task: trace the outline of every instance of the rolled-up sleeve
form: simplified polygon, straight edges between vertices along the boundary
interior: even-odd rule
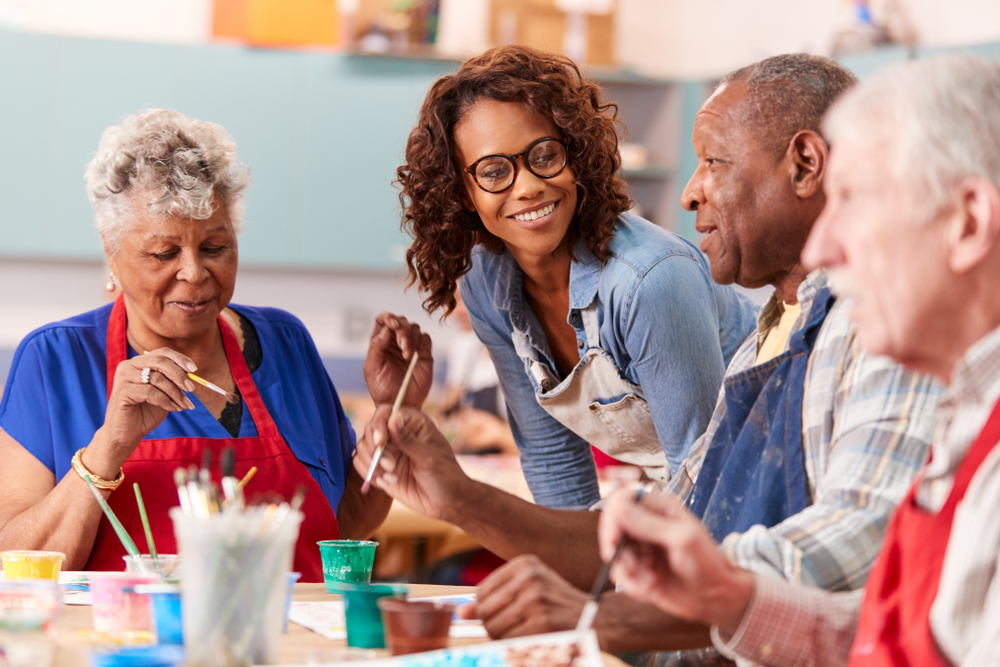
[[[863,592],[835,593],[793,585],[772,578],[757,576],[753,596],[739,627],[732,637],[724,637],[715,626],[711,631],[713,642],[717,650],[729,659],[772,667],[842,667],[846,664],[855,633]]]

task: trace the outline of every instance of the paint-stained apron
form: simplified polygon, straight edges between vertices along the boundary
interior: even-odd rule
[[[931,631],[929,616],[936,597],[957,506],[962,500],[976,472],[1000,439],[1000,402],[998,402],[979,436],[958,468],[950,494],[941,510],[935,514],[923,509],[916,504],[915,491],[920,482],[919,477],[892,517],[879,557],[868,578],[857,630],[848,663],[849,667],[885,666],[898,667],[913,665],[944,667],[947,663],[938,650]]]
[[[770,527],[799,512],[811,503],[804,463],[802,428],[803,393],[810,355],[822,324],[835,300],[828,289],[823,289],[816,296],[804,327],[790,337],[788,350],[777,357],[724,380],[726,412],[710,444],[689,500],[690,510],[701,518],[718,542],[732,532],[744,532],[756,523]]]
[[[309,488],[302,509],[304,516],[295,550],[293,567],[302,574],[302,582],[323,582],[322,567],[316,541],[337,538],[339,534],[338,522],[321,489],[304,464],[298,461],[280,434],[256,387],[234,333],[220,316],[218,322],[228,362],[237,387],[258,431],[258,437],[220,438],[195,437],[143,440],[123,465],[127,482],[109,497],[109,504],[137,545],[144,543],[143,530],[131,484],[138,481],[146,503],[154,539],[159,553],[176,553],[176,544],[172,522],[167,509],[179,504],[173,475],[177,467],[200,466],[204,450],[212,451],[212,461],[219,461],[224,448],[233,447],[236,459],[235,475],[241,476],[254,466],[258,469],[251,483],[253,488],[262,492],[275,492],[289,500],[300,483]],[[125,551],[106,518],[102,518],[86,570],[123,571]],[[116,367],[127,358],[126,335],[127,318],[123,300],[120,295],[110,314],[107,338],[107,361],[108,395],[111,395]],[[213,470],[213,479],[219,481],[219,470]]]
[[[595,300],[591,305],[580,311],[589,347],[569,375],[559,382],[547,364],[539,360],[538,353],[525,335],[515,331],[512,338],[516,350],[537,387],[535,397],[540,406],[551,416],[592,445],[617,460],[640,466],[651,480],[666,483],[670,477],[670,468],[659,441],[647,402],[640,386],[623,379],[613,360],[599,345],[599,328]]]

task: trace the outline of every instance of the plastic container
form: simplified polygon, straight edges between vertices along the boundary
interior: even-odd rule
[[[183,633],[189,667],[214,667],[226,665],[272,664],[277,657],[288,591],[288,578],[302,514],[296,510],[278,515],[272,511],[225,512],[205,518],[188,516],[175,507],[171,512],[179,549],[184,555],[182,598]]]
[[[290,609],[296,584],[303,574],[299,572],[291,572],[288,576],[288,590],[285,607],[284,622],[282,632],[287,633]]]
[[[150,554],[143,554],[137,557],[129,555],[123,556],[127,572],[141,574],[152,574],[168,580],[179,581],[181,576],[180,568],[181,564],[181,556],[173,554],[160,554],[156,560]]]
[[[61,608],[61,592],[58,584],[45,580],[0,582],[0,664],[11,667],[51,667],[56,646],[53,636],[55,621]]]
[[[90,572],[89,583],[92,599],[93,624],[96,631],[112,635],[130,631],[151,631],[153,627],[149,597],[134,592],[134,586],[142,584],[157,583],[158,577],[122,572]]]
[[[151,606],[153,624],[159,644],[183,644],[182,608],[180,587],[175,584],[156,583],[135,586],[135,592],[149,597]]]
[[[346,625],[348,646],[358,648],[385,648],[385,640],[382,617],[377,602],[386,597],[403,599],[406,593],[406,587],[401,585],[383,584],[341,584],[340,593],[343,597]]]
[[[448,646],[449,632],[455,607],[453,603],[388,599],[379,599],[377,604],[381,612],[387,643],[393,655],[403,655],[444,648]]]
[[[375,553],[378,542],[371,541],[345,540],[327,540],[318,542],[320,549],[326,591],[330,593],[339,593],[341,583],[357,584],[370,583]]]
[[[12,550],[0,553],[0,561],[2,561],[4,574],[7,581],[38,579],[53,581],[58,581],[61,565],[66,555],[60,552],[44,551]]]

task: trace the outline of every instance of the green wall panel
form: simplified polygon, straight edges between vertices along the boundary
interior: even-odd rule
[[[239,158],[251,166],[254,182],[247,194],[246,230],[241,240],[241,258],[246,264],[386,270],[400,266],[397,249],[408,241],[399,230],[399,204],[391,182],[425,91],[436,78],[455,66],[448,62],[353,57],[320,52],[259,50],[217,45],[168,45],[98,40],[0,31],[0,232],[0,256],[88,259],[102,254],[81,176],[104,128],[145,107],[167,107],[225,126],[237,141]]]

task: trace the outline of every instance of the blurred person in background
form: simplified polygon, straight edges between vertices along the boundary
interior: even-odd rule
[[[26,337],[17,348],[0,408],[0,548],[64,551],[68,570],[122,570],[124,549],[83,479],[89,475],[132,537],[144,532],[131,487],[118,489],[124,480],[139,483],[146,502],[154,539],[161,553],[176,553],[174,531],[166,509],[178,503],[173,473],[178,466],[199,465],[205,450],[217,461],[224,446],[235,448],[237,475],[256,465],[257,473],[246,492],[275,492],[289,499],[300,484],[307,488],[294,564],[304,581],[323,581],[316,540],[368,537],[383,521],[391,501],[382,491],[360,494],[361,478],[351,465],[356,439],[310,336],[298,319],[278,309],[230,305],[238,273],[238,244],[249,172],[236,161],[236,145],[222,127],[166,110],[143,111],[106,130],[86,172],[87,189],[112,274],[108,289],[122,289],[114,304],[39,328]],[[238,397],[234,402],[190,380],[191,371]],[[393,396],[372,395],[376,402],[393,401]],[[419,375],[414,387],[419,390],[429,380]]]
[[[495,454],[516,455],[518,450],[506,418],[506,406],[498,376],[488,352],[474,332],[460,292],[455,290],[456,304],[448,319],[457,329],[448,346],[445,397],[437,417],[441,428],[446,433],[459,454]]]

